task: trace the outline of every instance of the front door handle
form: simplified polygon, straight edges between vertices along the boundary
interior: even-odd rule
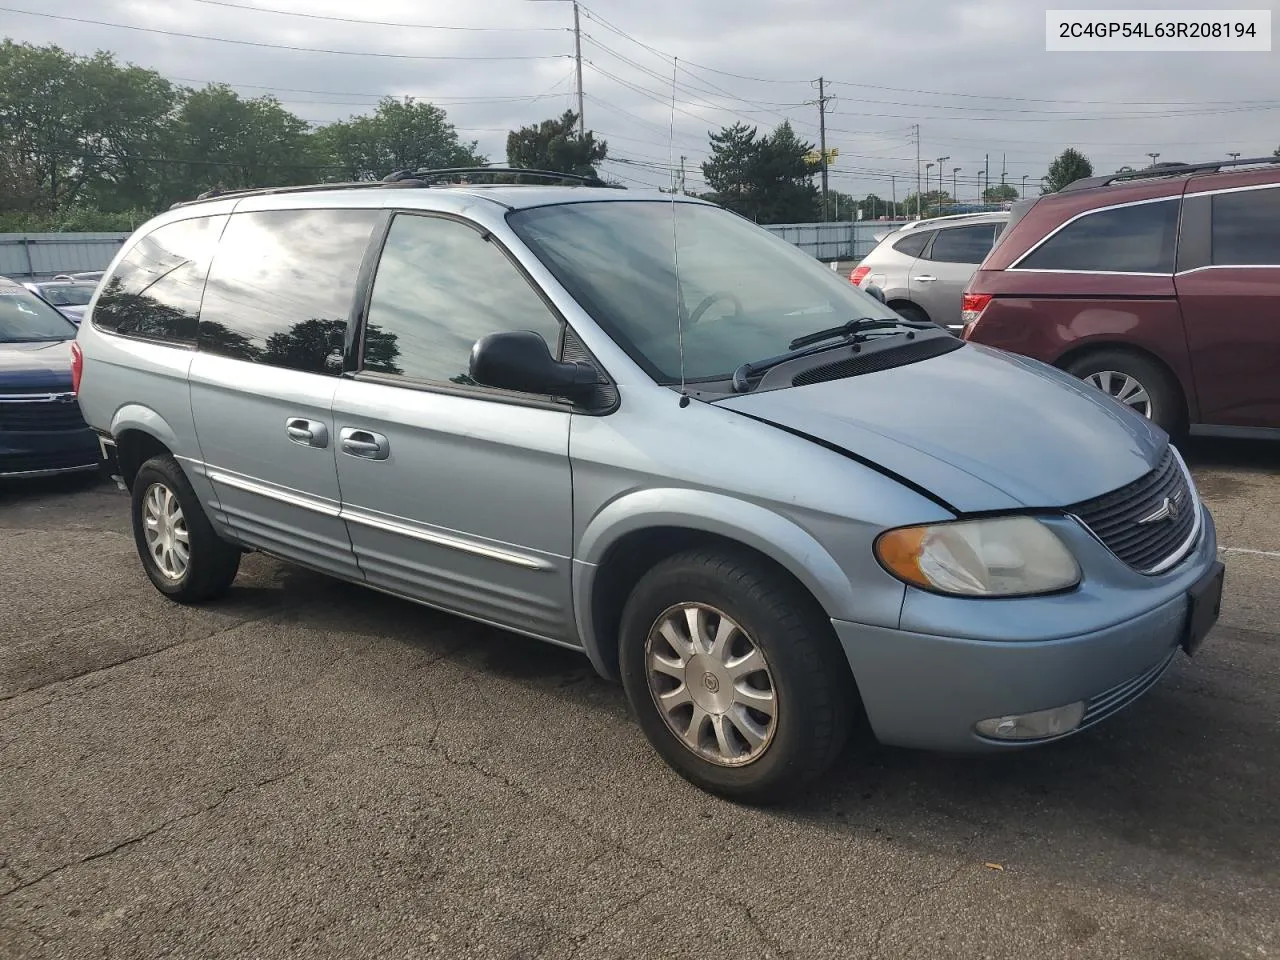
[[[347,427],[340,430],[340,440],[343,453],[361,458],[375,460],[388,460],[390,450],[388,438],[381,434],[367,430]]]
[[[936,277],[932,275],[922,275],[911,278],[914,280],[921,282],[932,282],[936,281]]]
[[[320,422],[303,418],[291,418],[286,421],[286,432],[290,441],[298,444],[320,448],[326,447],[328,443],[328,431],[326,425]]]

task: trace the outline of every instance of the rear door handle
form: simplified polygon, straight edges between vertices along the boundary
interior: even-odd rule
[[[932,282],[936,281],[936,277],[932,275],[922,275],[911,278],[914,280],[921,282]]]
[[[349,455],[366,459],[377,460],[388,460],[390,450],[388,438],[381,434],[362,429],[346,427],[340,430],[340,439],[342,452]]]
[[[302,445],[323,448],[327,446],[329,437],[326,425],[320,422],[303,418],[291,418],[286,421],[286,432],[290,441]]]

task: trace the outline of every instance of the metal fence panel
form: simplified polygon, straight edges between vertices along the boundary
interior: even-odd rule
[[[906,221],[869,221],[785,224],[768,225],[765,229],[798,247],[817,259],[827,261],[860,259],[869,253],[877,243],[876,235],[892,230]]]
[[[21,281],[46,279],[62,273],[104,270],[129,235],[125,232],[117,233],[69,233],[0,234],[0,275]]]

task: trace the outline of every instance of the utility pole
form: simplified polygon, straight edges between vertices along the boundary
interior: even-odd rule
[[[579,130],[579,139],[585,139],[584,99],[582,69],[581,36],[578,0],[573,0],[573,12],[575,53]]]
[[[823,77],[819,77],[816,82],[819,94],[816,104],[819,110],[820,118],[820,152],[822,207],[822,219],[826,223],[829,219],[828,184],[828,160],[825,129],[826,104],[834,98],[825,95],[825,81]]]
[[[679,191],[683,196],[686,192],[686,183],[685,166],[686,156],[682,155],[680,158]]]
[[[896,176],[891,175],[891,195],[892,201],[891,218],[897,218],[896,184]]]
[[[984,156],[984,190],[981,199],[984,203],[986,202],[990,184],[989,183],[989,153]]]
[[[916,219],[920,219],[921,213],[920,209],[921,205],[921,173],[920,124],[913,124],[913,128],[916,150],[917,177],[917,189],[916,193],[917,201]]]
[[[1006,164],[1007,154],[1002,153],[1002,161],[1001,184],[1002,187],[1006,185],[1007,168]]]

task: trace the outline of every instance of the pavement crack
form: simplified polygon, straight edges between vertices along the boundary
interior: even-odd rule
[[[211,813],[232,797],[241,793],[251,792],[291,777],[322,762],[337,751],[332,751],[279,773],[246,783],[236,784],[221,790],[215,799],[195,809],[171,818],[134,836],[121,841],[112,846],[89,854],[77,860],[62,864],[26,881],[22,881],[18,874],[9,867],[8,871],[20,880],[19,884],[0,895],[0,901],[69,870],[109,857],[120,851],[140,843],[182,822]]]
[[[877,926],[871,950],[868,955],[872,960],[879,957],[884,936],[890,928],[905,918],[912,908],[923,900],[930,894],[949,886],[969,865],[967,858],[959,863],[941,880],[923,885],[911,896],[902,902],[900,909],[893,914],[885,916]]]
[[[82,673],[57,679],[44,684],[0,696],[0,704],[24,695],[36,694],[56,686],[85,680],[149,658],[214,639],[231,631],[260,622],[278,614],[285,608],[277,608],[258,616],[242,620],[209,633],[175,642],[156,649],[146,651]],[[55,696],[50,699],[27,709],[13,712],[2,719],[6,720],[42,709],[63,698]],[[71,695],[77,696],[113,681],[115,677],[109,677],[103,683],[88,687]]]

